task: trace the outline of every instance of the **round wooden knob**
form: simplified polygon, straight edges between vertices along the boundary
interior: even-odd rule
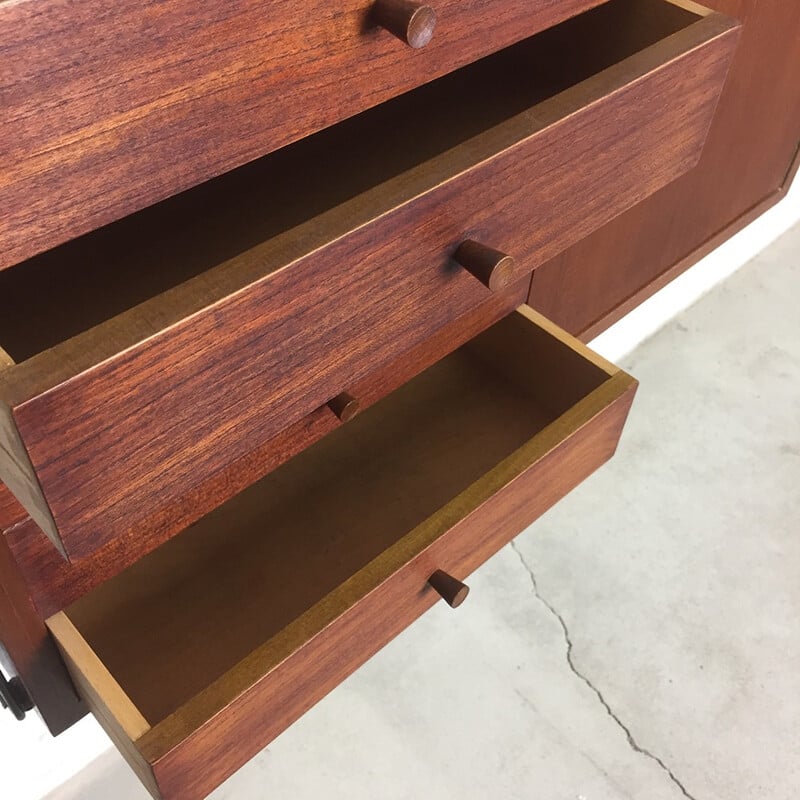
[[[377,0],[372,9],[373,18],[375,22],[412,47],[416,49],[426,46],[432,38],[436,22],[436,15],[434,10],[429,6],[410,0]]]
[[[328,406],[339,419],[343,422],[347,422],[357,415],[360,410],[359,402],[351,395],[344,391],[328,402]]]
[[[432,574],[428,580],[429,585],[453,608],[456,608],[462,604],[469,594],[469,588],[467,585],[441,570],[438,570]]]
[[[514,276],[515,264],[513,257],[473,240],[466,240],[459,247],[454,256],[454,260],[462,266],[491,290],[496,291],[504,288],[510,284]]]

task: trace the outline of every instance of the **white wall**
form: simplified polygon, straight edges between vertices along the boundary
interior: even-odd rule
[[[765,247],[800,220],[800,180],[783,201],[594,340],[592,346],[612,361],[617,360],[654,332],[668,320],[738,269]],[[34,714],[22,723],[16,723],[9,713],[0,713],[0,745],[3,773],[0,777],[0,797],[16,800],[39,800],[110,747],[110,743],[93,718],[87,718],[56,739],[50,737],[41,721]]]

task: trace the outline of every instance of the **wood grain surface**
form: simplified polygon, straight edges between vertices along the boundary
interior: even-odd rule
[[[113,676],[112,697],[124,693],[123,710],[132,703],[149,727],[132,743],[139,759],[152,766],[161,797],[200,799],[437,600],[427,580],[438,568],[462,579],[613,453],[636,386],[630,377],[594,357],[525,308],[494,326],[204,519],[65,611],[66,617],[85,642],[70,653],[89,652],[84,665],[73,654],[74,670]]]
[[[41,617],[35,609],[25,582],[19,572],[9,548],[7,538],[20,526],[28,522],[27,515],[6,489],[0,483],[0,642],[12,663],[3,663],[4,659],[0,653],[0,662],[7,671],[7,675],[18,675],[51,733],[57,735],[87,714],[87,708],[76,692],[64,665]]]
[[[337,428],[339,423],[327,406],[320,408],[229,467],[224,473],[210,476],[191,491],[145,519],[146,523],[131,536],[117,538],[84,558],[71,562],[62,558],[39,527],[17,506],[20,522],[7,532],[7,541],[41,618],[49,617],[76,600],[104,581],[118,574],[171,536],[200,519],[209,505],[216,507],[292,457]],[[492,295],[473,310],[364,379],[347,385],[364,410],[512,311],[527,292],[529,280],[524,280],[520,285]]]
[[[0,105],[3,109],[3,135],[0,140],[0,269],[238,166],[599,4],[600,0],[562,0],[531,3],[526,0],[484,0],[479,3],[439,0],[433,5],[438,21],[434,38],[423,50],[413,50],[370,19],[371,0],[305,0],[301,6],[276,0],[214,0],[200,4],[182,0],[120,0],[111,6],[101,0],[23,0],[0,3]]]
[[[353,604],[308,643],[298,658],[288,658],[244,694],[229,695],[230,688],[246,673],[256,669],[261,653],[241,665],[242,672],[231,675],[231,685],[219,680],[208,693],[152,729],[137,743],[142,753],[152,764],[164,798],[171,800],[192,800],[201,798],[242,765],[435,603],[439,597],[424,582],[432,571],[444,564],[453,574],[465,577],[613,455],[634,391],[630,385],[625,395],[583,425],[577,433],[477,510],[387,580],[370,591],[364,584],[375,576],[362,576],[364,583],[346,588],[370,592],[362,603]],[[207,712],[223,698],[227,698],[226,712],[207,717]]]
[[[655,15],[644,15],[621,36],[596,36],[598,21],[611,24],[628,5],[620,1],[570,21],[466,71],[478,124],[471,138],[141,304],[0,373],[0,396],[12,414],[36,473],[22,478],[43,488],[40,508],[25,507],[72,558],[84,557],[115,538],[141,536],[146,519],[226,469],[376,369],[481,302],[490,291],[449,258],[465,238],[484,240],[514,257],[518,277],[694,165],[701,149],[737,35],[735,24],[718,14],[700,17],[661,0],[651,0]],[[536,64],[549,64],[568,42],[578,54],[551,85],[530,84],[518,76],[540,74]],[[20,466],[0,460],[6,482],[13,486]],[[224,500],[224,490],[214,496],[197,493],[199,503]],[[439,88],[424,94],[426,107]]]
[[[800,143],[800,61],[800,3],[777,0],[709,0],[706,4],[743,22],[742,35],[699,166],[669,186],[537,270],[530,298],[531,304],[575,334],[592,338],[732,235],[786,194]]]

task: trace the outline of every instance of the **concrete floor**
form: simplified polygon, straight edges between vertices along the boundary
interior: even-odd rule
[[[642,383],[618,456],[475,575],[469,600],[457,613],[440,604],[218,790],[213,799],[448,800],[670,800],[685,797],[701,800],[796,800],[800,779],[800,226],[636,350],[623,363]],[[147,797],[118,755],[110,751],[50,796],[49,800],[130,800]]]

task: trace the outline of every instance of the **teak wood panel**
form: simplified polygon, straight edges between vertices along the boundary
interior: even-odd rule
[[[0,3],[0,105],[4,109],[0,154],[0,269],[231,169],[426,82],[598,4],[602,0],[487,0],[465,3],[460,0],[435,0],[438,24],[431,44],[416,51],[370,22],[371,0],[305,0],[300,6],[280,0],[215,0],[199,4],[185,0],[121,0],[110,6],[101,0],[21,0]]]
[[[166,513],[166,522],[156,517],[147,519],[147,524],[137,535],[115,539],[86,557],[72,562],[63,559],[43,532],[5,492],[17,509],[18,521],[7,533],[6,540],[39,615],[44,619],[72,603],[106,580],[116,575],[161,544],[168,533],[189,526],[203,516],[202,507],[220,504],[224,499],[237,493],[337,428],[340,423],[327,407],[322,407],[270,440],[220,475],[210,477],[188,494],[176,499]],[[493,294],[483,303],[363,380],[350,384],[349,389],[363,411],[512,311],[518,304],[518,298],[526,293],[529,280],[522,284]]]
[[[122,571],[158,545],[164,528],[154,524],[149,535],[114,540],[88,557],[71,563],[61,559],[44,533],[0,483],[0,528],[4,535],[0,540],[0,642],[4,645],[38,710],[53,735],[59,734],[87,713],[87,705],[79,698],[43,621],[109,578]],[[528,291],[526,285],[493,294],[486,302],[373,375],[351,387],[363,410],[510,312],[517,304],[516,299]],[[281,434],[216,481],[223,480],[226,494],[236,492],[332,431],[340,424],[325,407]],[[176,525],[187,526],[201,517],[194,493],[174,500],[179,512],[173,515]],[[212,478],[195,489],[199,493],[216,492],[218,484]],[[92,690],[84,684],[83,693]]]
[[[536,273],[530,297],[531,304],[574,334],[589,337],[595,336],[784,196],[793,175],[800,137],[800,3],[781,0],[711,0],[706,4],[743,22],[742,34],[701,160],[692,171],[541,267]]]
[[[192,800],[208,793],[436,601],[427,579],[437,568],[463,578],[613,454],[636,387],[633,379],[598,358],[530,310],[520,309],[264,480],[49,622],[80,687],[125,754],[159,797]],[[316,497],[314,503],[297,503],[297,495]]]
[[[737,36],[736,24],[721,15],[688,12],[675,4],[651,0],[659,14],[618,40],[598,41],[596,27],[605,7],[570,21],[543,36],[546,53],[559,53],[566,41],[587,45],[569,66],[613,63],[615,54],[625,53],[624,60],[291,230],[270,239],[191,280],[0,373],[0,396],[12,424],[5,425],[9,451],[19,431],[25,450],[0,462],[2,477],[57,546],[74,558],[84,557],[118,536],[139,536],[146,517],[170,509],[174,499],[243,458],[384,363],[483,301],[488,290],[449,259],[464,237],[482,238],[516,257],[519,277],[693,165],[701,150]],[[519,46],[522,59],[537,46],[535,38]],[[198,502],[220,502],[218,495],[198,495]]]
[[[19,572],[8,545],[7,537],[30,521],[27,515],[6,489],[0,483],[0,644],[12,663],[6,663],[0,651],[0,663],[7,671],[8,676],[17,675],[53,735],[59,734],[87,713],[87,709],[76,692],[42,618],[35,608],[25,581]]]
[[[673,3],[650,0],[651,6],[638,25],[620,37],[608,6],[583,16],[284,149],[247,166],[3,272],[0,278],[0,341],[10,357],[18,363],[119,314],[274,237],[291,230],[358,195],[448,151],[696,21],[698,17]],[[199,309],[196,305],[169,308],[173,320]],[[238,286],[226,271],[230,292]],[[571,141],[565,151],[567,159],[575,145]],[[597,30],[610,30],[598,40]],[[253,269],[253,280],[264,275]],[[577,51],[565,60],[564,51]]]

